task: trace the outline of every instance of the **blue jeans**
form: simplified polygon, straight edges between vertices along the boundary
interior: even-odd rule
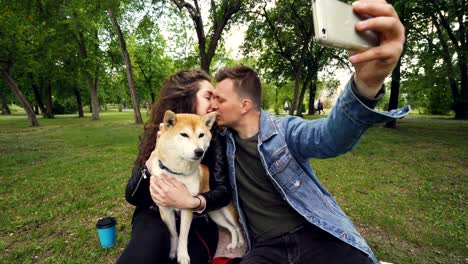
[[[237,259],[229,263],[254,264],[272,264],[276,263],[281,264],[313,264],[323,263],[329,264],[338,263],[343,264],[347,263],[352,264],[371,264],[372,262],[366,254],[355,248],[345,243],[310,223],[306,223],[284,235],[270,239],[264,240],[257,240],[252,242],[253,247],[249,254],[241,260]]]

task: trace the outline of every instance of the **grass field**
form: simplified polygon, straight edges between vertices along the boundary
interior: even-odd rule
[[[0,116],[0,263],[113,263],[128,241],[131,228],[130,224],[133,208],[124,201],[124,190],[136,153],[136,145],[143,126],[133,124],[133,114],[129,112],[101,113],[101,121],[90,121],[88,117],[80,119],[73,116],[59,116],[52,120],[40,119],[41,127],[30,128],[24,115]],[[327,187],[367,240],[379,259],[396,263],[467,263],[467,226],[468,122],[446,122],[439,120],[424,119],[417,122],[401,120],[395,130],[374,127],[366,134],[356,149],[338,158],[327,160],[312,160],[312,165],[323,184]],[[113,248],[104,250],[100,248],[95,227],[96,219],[109,215],[116,217],[118,222],[117,242]]]

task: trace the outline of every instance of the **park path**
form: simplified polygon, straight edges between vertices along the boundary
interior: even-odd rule
[[[408,116],[398,121],[418,122],[428,122],[447,123],[453,123],[468,124],[468,120],[447,119],[443,118],[426,118],[412,117],[408,117]]]

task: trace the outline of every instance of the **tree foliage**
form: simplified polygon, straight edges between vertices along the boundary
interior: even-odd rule
[[[0,85],[0,102],[2,113],[9,114],[8,104],[15,102],[21,105],[27,113],[31,125],[38,125],[36,114],[53,119],[56,114],[74,112],[81,116],[85,115],[85,109],[90,109],[92,119],[99,120],[99,111],[106,110],[109,103],[142,105],[146,107],[157,98],[164,78],[177,70],[200,67],[208,71],[244,63],[258,70],[264,85],[263,106],[280,113],[287,100],[290,104],[289,113],[299,115],[308,109],[310,114],[314,113],[313,106],[319,91],[336,80],[336,68],[350,68],[345,51],[317,46],[313,40],[310,1],[300,0],[255,1],[249,0],[183,1],[176,0],[156,1],[143,1],[113,0],[104,2],[85,0],[62,1],[58,0],[0,1],[0,68],[3,81]],[[467,32],[467,2],[452,0],[407,0],[391,0],[406,27],[406,43],[400,66],[396,68],[387,87],[389,91],[382,104],[392,109],[405,103],[420,111],[436,114],[454,113],[456,118],[468,119]],[[243,25],[247,27],[243,49],[244,58],[234,58],[226,49],[225,32],[234,29],[233,25]],[[133,72],[133,81],[129,80],[128,70],[130,61]],[[122,40],[124,40],[128,55],[123,57]],[[121,34],[116,30],[116,21]],[[133,82],[135,89],[129,89]]]
[[[281,0],[272,5],[265,3],[253,3],[250,8],[252,10],[247,17],[250,24],[246,36],[246,42],[244,46],[244,55],[258,57],[258,66],[267,80],[272,81],[281,86],[292,80],[294,81],[294,89],[291,95],[289,113],[293,114],[296,109],[296,115],[302,115],[304,101],[315,101],[318,79],[318,72],[328,64],[343,64],[343,52],[335,49],[324,48],[313,42],[313,28],[310,1],[300,0]],[[309,106],[309,113],[314,114],[313,104]],[[305,100],[305,94],[308,89],[310,98]]]

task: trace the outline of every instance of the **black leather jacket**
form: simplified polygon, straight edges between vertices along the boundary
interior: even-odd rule
[[[213,210],[218,209],[228,204],[231,198],[231,189],[228,178],[227,169],[228,168],[226,156],[226,137],[221,135],[219,129],[215,127],[211,131],[213,136],[209,147],[201,163],[209,167],[210,177],[209,183],[210,185],[210,192],[200,194],[206,198],[206,207],[204,213]],[[144,165],[133,167],[132,174],[126,186],[126,199],[129,203],[138,207],[147,208],[156,206],[151,198],[149,188],[149,173]]]

